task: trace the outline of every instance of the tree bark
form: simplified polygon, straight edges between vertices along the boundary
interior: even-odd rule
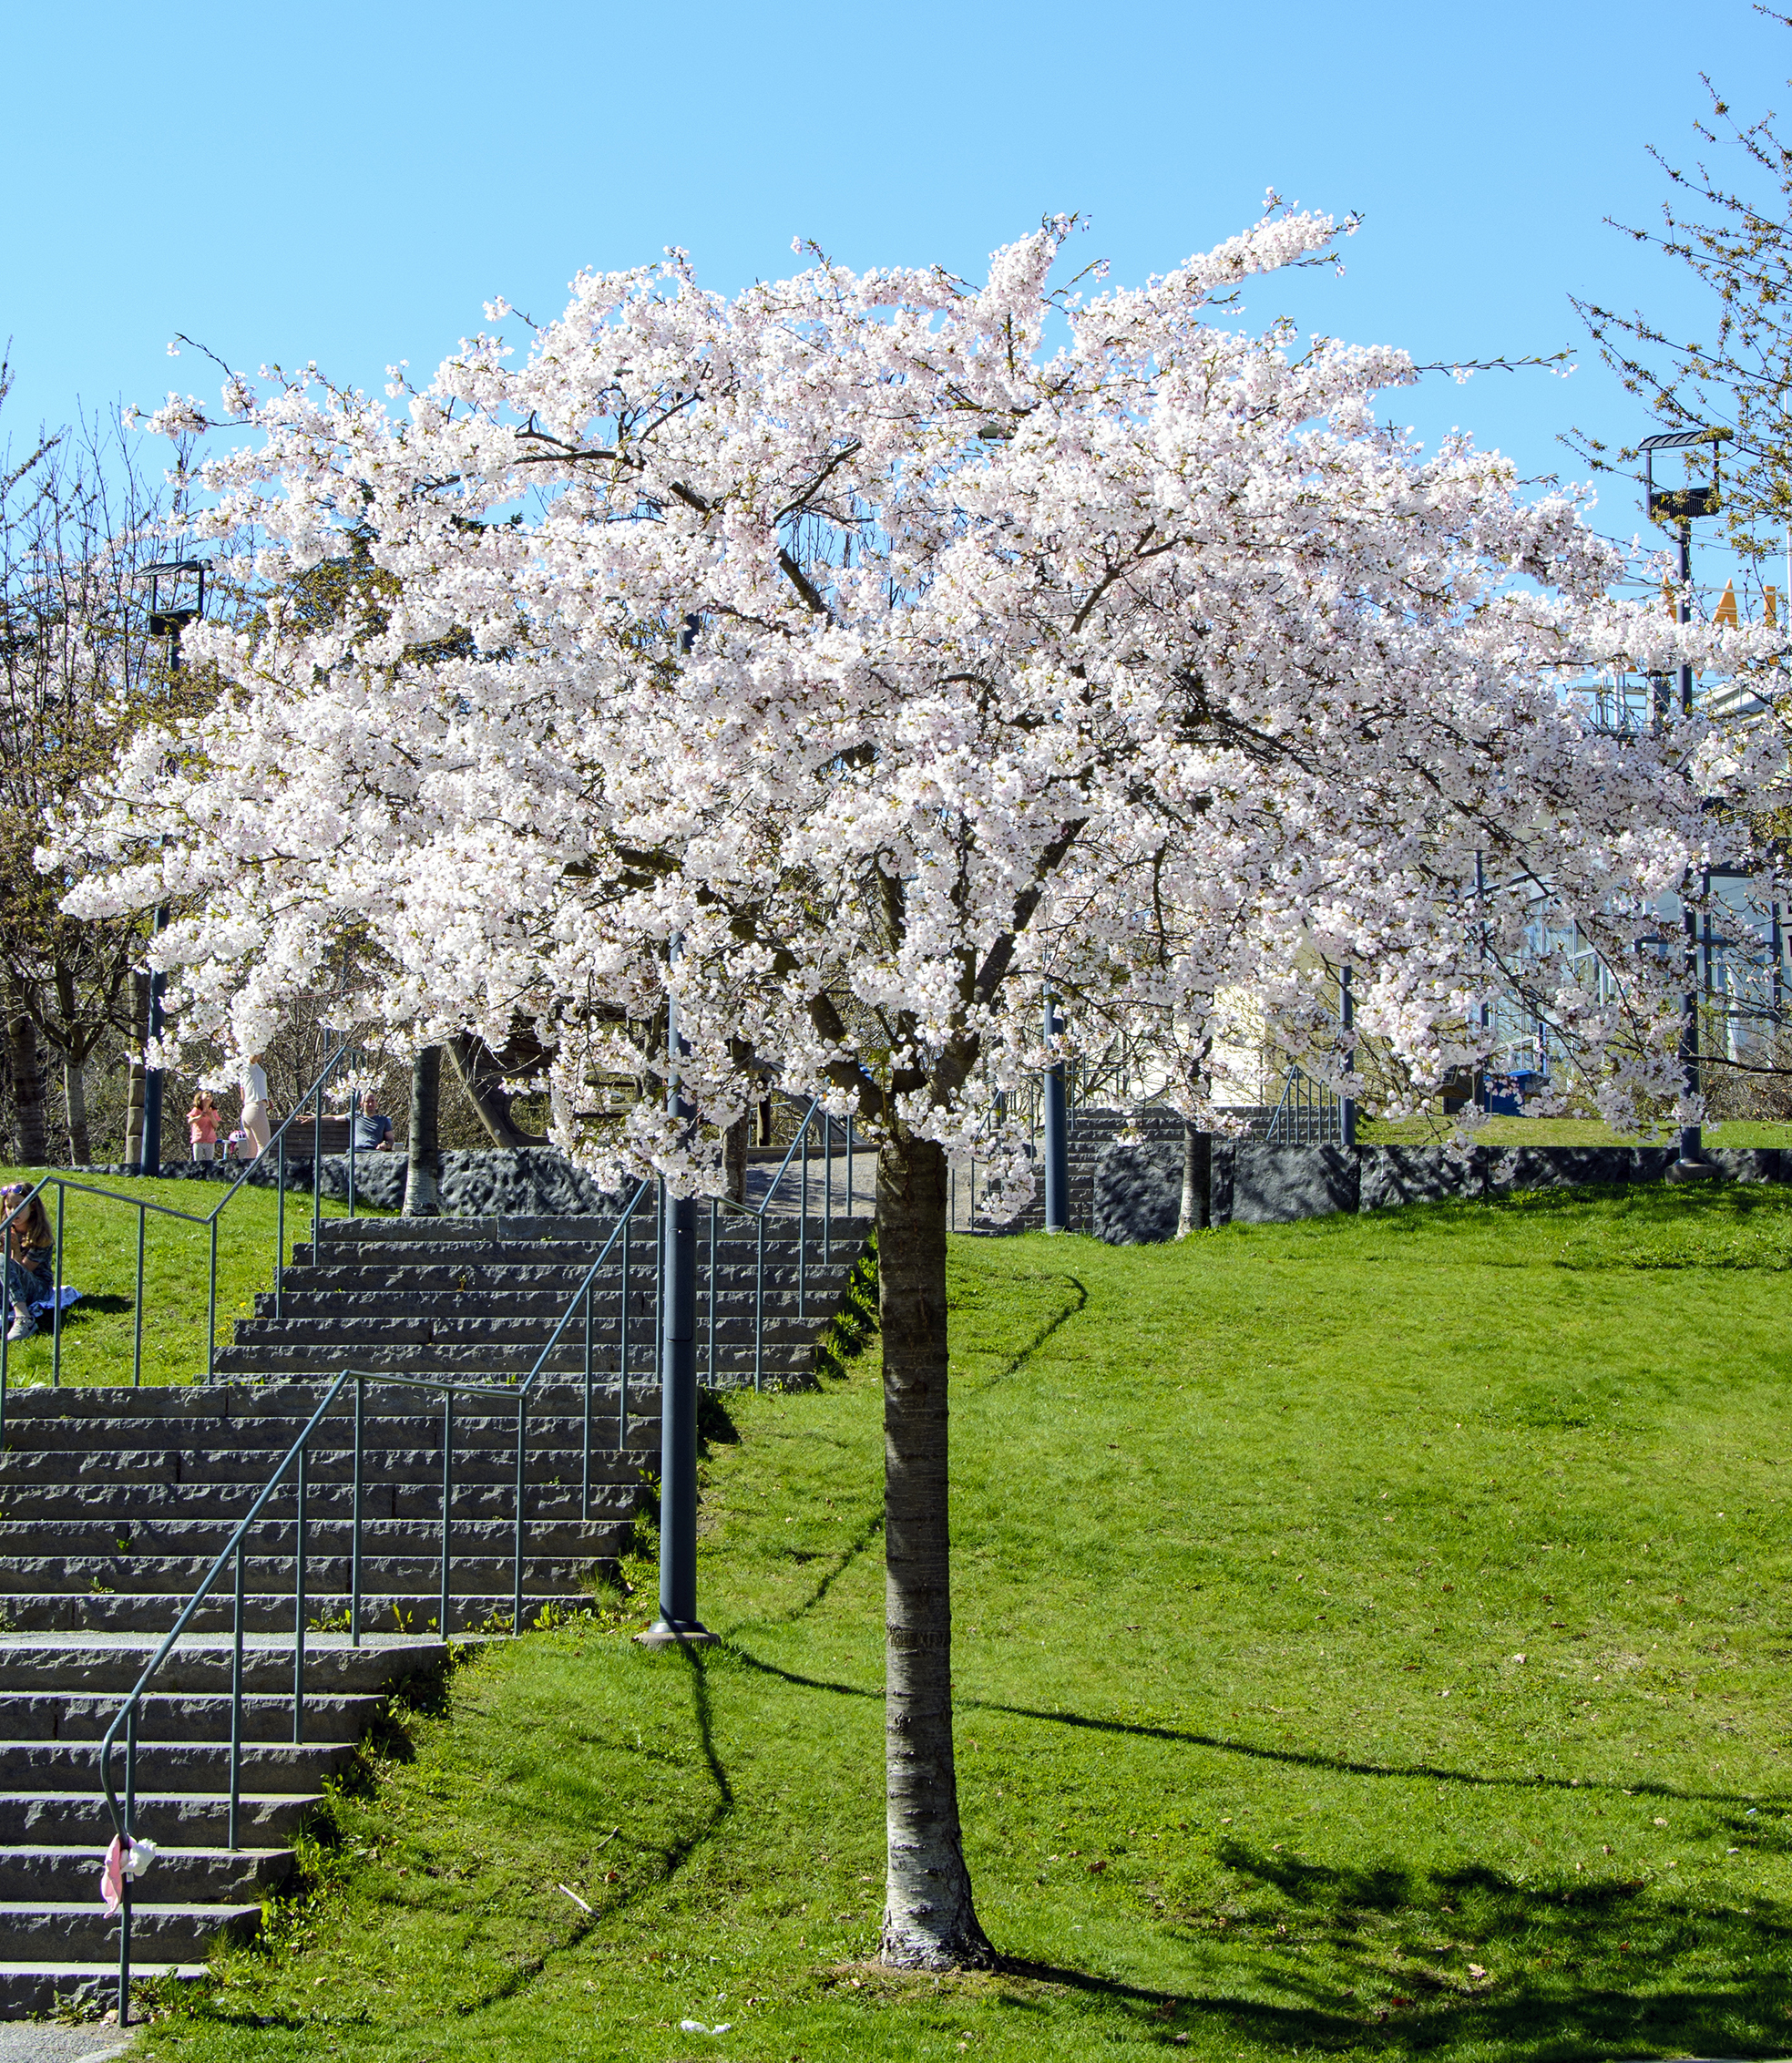
[[[750,1117],[744,1114],[725,1132],[723,1143],[724,1195],[736,1203],[745,1203],[751,1123]]]
[[[496,1146],[511,1150],[547,1144],[546,1136],[523,1131],[511,1118],[511,1097],[497,1058],[478,1038],[464,1033],[448,1042],[447,1049],[458,1077],[476,1113]]]
[[[1211,1224],[1212,1134],[1200,1130],[1193,1122],[1185,1121],[1183,1193],[1176,1237],[1181,1239],[1195,1229],[1206,1229]]]
[[[879,1950],[884,1963],[902,1967],[938,1969],[988,1965],[994,1955],[974,1911],[957,1804],[950,1663],[947,1346],[946,1274],[947,1166],[944,1152],[932,1143],[896,1139],[880,1150],[877,1177],[879,1300],[884,1375],[886,1449],[887,1895]]]
[[[20,1162],[33,1167],[46,1165],[47,1152],[44,1071],[34,1021],[15,999],[15,1008],[7,1025],[7,1058],[16,1116]]]
[[[441,1157],[439,1141],[439,1119],[441,1046],[421,1048],[413,1062],[407,1144],[407,1165],[404,1214],[409,1216],[439,1216]]]
[[[145,1098],[145,1070],[141,1052],[148,1036],[148,977],[140,972],[131,975],[132,995],[131,1057],[128,1065],[125,1138],[121,1159],[128,1169],[140,1169]]]
[[[80,1166],[91,1164],[91,1153],[85,1088],[85,1062],[65,1056],[63,1066],[64,1089],[71,1165]]]

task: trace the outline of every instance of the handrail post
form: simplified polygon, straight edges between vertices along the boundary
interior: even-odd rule
[[[218,1268],[218,1232],[217,1220],[215,1215],[208,1220],[210,1244],[207,1320],[207,1382],[211,1382],[215,1376],[217,1284]]]
[[[636,1198],[630,1199],[625,1209],[621,1224],[621,1235],[618,1365],[619,1380],[619,1449],[626,1461],[629,1423],[629,1379],[628,1358],[629,1317],[630,1236],[633,1207],[639,1196],[639,1189]]]
[[[134,1306],[133,1387],[140,1386],[142,1345],[145,1255],[145,1237],[147,1220],[147,1209],[140,1202],[138,1206],[138,1231],[136,1258],[136,1282]],[[213,1230],[213,1244],[215,1256],[215,1221]]]
[[[313,1184],[312,1238],[314,1262],[321,1260],[322,1185],[322,1134],[323,1075],[320,1075],[314,1091],[312,1146]],[[326,1067],[325,1075],[331,1071]]]
[[[138,1720],[138,1707],[133,1699],[127,1722],[127,1735],[125,1822],[121,1844],[120,1904],[120,1945],[117,2009],[118,2024],[122,2028],[129,2024],[129,1996],[131,1966],[132,1879],[129,1869],[134,1845],[135,1771]]]
[[[717,1255],[719,1200],[712,1196],[710,1214],[708,1308],[707,1316],[707,1385],[712,1391],[716,1382]]]
[[[350,1620],[351,1647],[358,1647],[361,1643],[362,1557],[362,1534],[364,1494],[364,1376],[356,1374],[353,1415],[353,1446],[351,1520],[351,1579]]]
[[[806,1239],[809,1212],[809,1150],[810,1119],[805,1114],[802,1134],[801,1171],[799,1196],[798,1256],[799,1267],[799,1322],[806,1317]]]
[[[512,1630],[513,1637],[519,1636],[521,1629],[525,1508],[526,1429],[527,1405],[527,1392],[519,1391],[517,1402],[513,1564],[513,1602]]]
[[[346,1215],[352,1221],[356,1216],[356,1182],[359,1091],[352,1088],[349,1095],[348,1113],[347,1186]]]
[[[306,1504],[308,1441],[300,1445],[295,1470],[295,1575],[292,1744],[302,1745],[303,1738],[303,1701],[306,1531]]]
[[[233,1608],[233,1629],[228,1834],[228,1846],[233,1853],[239,1849],[243,1678],[245,1590],[244,1552],[247,1539],[245,1534],[238,1539],[235,1555]]]
[[[588,1270],[584,1289],[583,1412],[581,1473],[581,1523],[589,1523],[590,1493],[592,1394],[593,1390],[592,1276]]]
[[[285,1132],[282,1124],[276,1142],[277,1205],[276,1244],[272,1289],[273,1304],[273,1316],[277,1320],[282,1316],[282,1277],[285,1247],[284,1239],[285,1155]]]
[[[62,1297],[64,1230],[66,1213],[66,1186],[58,1182],[53,1298],[51,1314],[52,1341],[52,1388],[59,1388],[62,1345]]]
[[[753,1386],[756,1392],[762,1391],[764,1272],[764,1206],[762,1206],[757,1223],[753,1366]]]
[[[453,1387],[444,1387],[442,1425],[443,1449],[438,1629],[444,1641],[448,1639],[451,1581],[451,1551],[450,1537],[452,1496]]]
[[[824,1164],[824,1266],[831,1264],[832,1205],[833,1201],[833,1149],[831,1116],[824,1113],[823,1121]]]
[[[854,1182],[854,1124],[850,1111],[845,1120],[845,1176],[846,1215],[849,1221],[856,1217]]]

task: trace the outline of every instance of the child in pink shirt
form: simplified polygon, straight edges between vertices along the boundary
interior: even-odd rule
[[[187,1114],[192,1160],[196,1163],[212,1163],[217,1157],[217,1137],[220,1118],[216,1100],[210,1093],[200,1091],[196,1093],[192,1106]]]

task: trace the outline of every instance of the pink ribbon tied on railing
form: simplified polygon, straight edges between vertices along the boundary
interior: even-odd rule
[[[123,1902],[125,1879],[140,1877],[150,1866],[158,1852],[156,1842],[146,1838],[135,1840],[128,1844],[116,1835],[105,1854],[102,1868],[102,1896],[108,1914],[117,1914]]]

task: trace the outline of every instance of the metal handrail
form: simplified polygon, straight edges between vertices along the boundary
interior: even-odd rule
[[[280,1275],[284,1246],[286,1136],[289,1128],[301,1121],[306,1103],[312,1103],[312,1238],[322,1222],[322,1125],[323,1092],[337,1065],[352,1049],[343,1041],[253,1161],[247,1163],[210,1211],[202,1214],[52,1173],[41,1175],[0,1222],[0,1256],[9,1247],[11,1227],[35,1198],[54,1186],[57,1196],[53,1298],[51,1387],[60,1388],[64,1238],[67,1194],[73,1193],[124,1203],[138,1211],[138,1228],[131,1387],[141,1384],[145,1227],[148,1212],[205,1228],[209,1235],[206,1381],[214,1379],[217,1345],[218,1222],[223,1211],[271,1154],[274,1156],[277,1189],[273,1292],[279,1316]],[[3,1439],[9,1372],[9,1341],[0,1327],[0,1435]],[[354,1215],[354,1130],[351,1114],[348,1162],[348,1215]]]
[[[638,1184],[527,1374],[504,1382],[455,1375],[415,1376],[346,1369],[338,1373],[128,1694],[101,1740],[100,1781],[114,1832],[128,1862],[135,1833],[136,1760],[140,1706],[156,1674],[234,1559],[228,1840],[232,1851],[239,1845],[241,1763],[246,1543],[280,1486],[291,1479],[294,1491],[293,1742],[304,1740],[306,1566],[309,1552],[306,1465],[311,1442],[353,1383],[353,1392],[348,1629],[352,1647],[361,1644],[363,1536],[364,1525],[364,1422],[367,1383],[440,1393],[444,1416],[438,1633],[447,1640],[452,1600],[453,1414],[456,1399],[476,1395],[513,1402],[517,1411],[516,1469],[512,1518],[511,1636],[521,1631],[527,1508],[526,1451],[529,1400],[575,1312],[583,1306],[586,1318],[581,1518],[589,1517],[592,1401],[591,1303],[603,1268],[620,1239],[624,1259],[620,1288],[618,1445],[625,1456],[628,1449],[627,1240],[629,1227],[655,1186],[646,1179]],[[832,1257],[834,1121],[812,1101],[765,1194],[755,1206],[713,1197],[710,1259],[710,1355],[713,1377],[716,1295],[716,1223],[722,1208],[758,1222],[754,1353],[755,1388],[763,1377],[764,1219],[800,1148],[799,1310],[806,1295],[809,1136],[819,1114],[823,1124],[825,1185],[824,1257]],[[128,1867],[122,1878],[118,2013],[121,2027],[129,2018],[131,1881]],[[125,1743],[122,1800],[113,1769],[121,1732]],[[848,1119],[845,1140],[850,1216],[853,1136]]]

